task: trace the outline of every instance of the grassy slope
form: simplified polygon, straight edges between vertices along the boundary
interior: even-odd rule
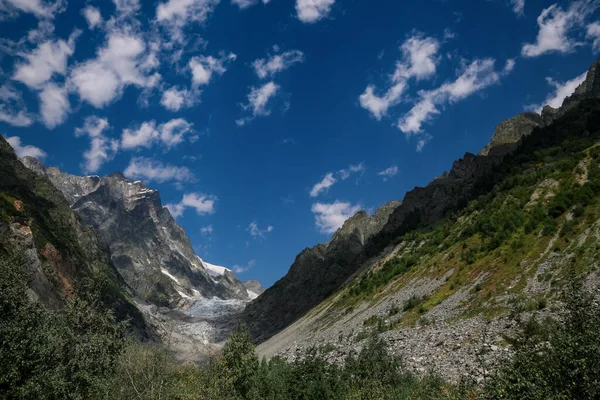
[[[531,310],[549,307],[572,276],[588,273],[598,266],[600,255],[598,240],[600,209],[600,101],[585,102],[552,125],[536,131],[525,139],[517,151],[509,155],[477,191],[481,194],[464,208],[432,226],[421,227],[395,239],[393,253],[369,265],[343,288],[305,316],[300,324],[310,320],[312,329],[325,330],[346,316],[376,305],[420,280],[446,279],[427,296],[413,298],[388,310],[388,314],[364,321],[365,326],[378,326],[378,330],[389,330],[425,322],[425,314],[458,292],[468,290],[468,300],[460,304],[461,312],[456,318],[467,318],[480,314],[490,318],[518,310]],[[532,282],[538,282],[540,288],[531,289]]]

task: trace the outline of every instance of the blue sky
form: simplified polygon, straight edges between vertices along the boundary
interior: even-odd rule
[[[448,170],[455,159],[484,147],[500,120],[527,110],[537,110],[544,104],[558,105],[574,89],[597,56],[600,40],[596,0],[553,2],[532,0],[423,0],[412,2],[373,0],[98,0],[80,1],[0,0],[0,131],[22,155],[30,154],[69,173],[105,175],[118,170],[160,191],[163,200],[187,232],[198,254],[209,262],[235,268],[242,279],[258,279],[267,286],[285,274],[300,250],[327,240],[343,220],[361,208],[371,211]]]

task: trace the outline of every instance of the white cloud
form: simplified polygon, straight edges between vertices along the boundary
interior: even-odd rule
[[[233,271],[237,274],[241,274],[255,267],[256,266],[256,262],[255,260],[251,260],[245,265],[234,265],[233,267]]]
[[[191,208],[195,210],[198,215],[203,216],[201,215],[213,214],[215,211],[215,204],[218,199],[214,196],[201,193],[189,193],[184,195],[181,201],[175,204],[167,204],[165,208],[168,208],[174,218],[181,217],[187,208]]]
[[[297,15],[299,20],[305,23],[314,23],[328,16],[331,11],[332,6],[336,0],[296,0],[296,7]]]
[[[213,225],[207,225],[209,226],[201,227],[200,231],[202,235],[207,236],[212,235],[214,231]]]
[[[336,202],[330,204],[318,203],[313,204],[311,209],[315,216],[315,222],[321,233],[326,234],[334,233],[338,229],[343,226],[343,223],[359,211],[361,207],[347,202],[334,201]]]
[[[189,62],[189,67],[192,73],[192,86],[201,86],[209,83],[214,73],[221,75],[226,71],[226,64],[237,59],[237,55],[230,53],[219,58],[215,58],[211,56],[201,56],[193,57]]]
[[[53,2],[38,0],[0,0],[0,16],[3,15],[13,16],[20,12],[32,14],[39,18],[53,18],[55,13],[62,12],[66,5],[66,0],[57,0]]]
[[[511,3],[513,12],[519,16],[525,15],[524,14],[525,0],[511,0]]]
[[[117,12],[121,17],[128,16],[135,13],[140,9],[141,5],[139,0],[113,0],[116,8]]]
[[[81,11],[86,20],[88,25],[89,29],[94,29],[97,27],[102,25],[103,21],[102,16],[99,10],[95,7],[91,6],[87,6]]]
[[[357,172],[363,173],[366,169],[364,162],[362,162],[356,165],[350,165],[347,169],[343,169],[338,172],[339,175],[342,180],[346,180],[347,179],[354,173],[359,173]]]
[[[566,97],[571,95],[575,90],[585,79],[587,75],[587,71],[582,74],[572,79],[565,82],[558,82],[551,78],[546,78],[548,84],[554,88],[554,89],[541,104],[528,105],[525,109],[540,113],[545,105],[549,105],[554,108],[560,107]]]
[[[142,147],[147,148],[151,148],[155,143],[159,142],[168,148],[174,147],[183,142],[186,136],[193,132],[192,128],[192,124],[181,118],[171,120],[166,123],[157,126],[154,120],[142,123],[137,129],[124,129],[121,138],[121,147],[124,149],[134,149]]]
[[[527,43],[523,45],[521,54],[526,57],[535,57],[552,52],[567,53],[573,51],[575,47],[580,44],[568,36],[570,31],[580,26],[591,12],[598,7],[597,2],[588,0],[574,1],[566,11],[556,4],[554,4],[543,10],[537,19],[539,30],[535,43]]]
[[[22,110],[16,111],[9,108],[4,104],[0,104],[0,121],[4,122],[17,127],[25,127],[30,126],[33,122],[33,120],[26,110]]]
[[[131,159],[130,163],[124,171],[124,175],[132,179],[139,179],[149,182],[153,181],[159,183],[174,181],[175,182],[188,182],[196,180],[193,174],[187,167],[179,167],[142,157],[136,157]]]
[[[254,5],[258,3],[260,1],[256,0],[231,0],[232,4],[234,4],[238,5],[240,9],[244,9]],[[271,1],[269,0],[262,0],[262,4],[267,4]]]
[[[169,148],[176,146],[184,141],[184,136],[192,132],[193,123],[192,124],[181,118],[173,119],[166,123],[159,126],[160,139],[163,144]]]
[[[188,23],[204,23],[210,14],[221,0],[169,0],[158,4],[156,11],[156,21],[161,24],[170,31],[171,36],[174,41],[181,42],[185,40],[183,29]]]
[[[381,97],[376,95],[375,92],[376,88],[372,85],[367,86],[366,90],[359,98],[361,107],[371,112],[371,113],[378,121],[382,119],[382,117],[387,115],[388,109],[398,104],[406,86],[406,82],[399,82],[393,86]]]
[[[367,86],[366,90],[359,98],[361,107],[369,111],[378,120],[387,115],[389,108],[397,105],[400,101],[403,93],[408,86],[408,80],[412,78],[419,80],[425,79],[434,75],[436,70],[439,59],[437,55],[440,47],[440,43],[437,39],[429,37],[424,37],[421,33],[417,33],[406,40],[401,47],[402,59],[396,63],[396,68],[393,74],[390,78],[390,87],[383,96],[379,96],[375,93],[377,89],[372,85]]]
[[[31,88],[39,88],[48,81],[56,74],[65,75],[67,68],[67,63],[68,57],[72,55],[74,51],[74,43],[80,32],[76,31],[68,40],[48,41],[42,43],[35,49],[29,53],[20,54],[26,61],[16,65],[12,79],[19,81]]]
[[[397,63],[395,72],[392,79],[396,82],[403,78],[409,79],[414,77],[419,80],[431,77],[436,71],[438,61],[437,56],[440,46],[438,39],[428,37],[424,37],[420,34],[416,34],[405,41],[401,47],[403,59]]]
[[[25,102],[23,101],[21,93],[14,88],[11,84],[6,83],[0,87],[0,121],[4,122],[17,127],[23,127],[30,126],[33,122],[33,118],[29,113],[26,108]]]
[[[593,50],[597,52],[600,51],[600,23],[596,22],[589,24],[586,29],[586,37],[593,40]]]
[[[93,173],[98,171],[104,163],[113,159],[119,148],[119,141],[108,138],[103,134],[110,126],[107,119],[92,116],[85,119],[84,124],[81,128],[76,128],[75,132],[76,136],[80,136],[87,135],[91,141],[90,149],[83,154],[85,161],[83,168],[86,173]]]
[[[71,73],[70,81],[81,98],[97,108],[102,108],[120,96],[127,85],[133,85],[143,88],[151,88],[156,86],[161,78],[158,73],[150,74],[151,70],[156,67],[156,60],[152,53],[146,54],[147,47],[142,39],[132,35],[113,32],[108,37],[106,45],[97,52],[97,57],[77,66]]]
[[[258,77],[261,79],[274,76],[276,74],[289,68],[293,65],[304,61],[304,54],[298,50],[292,50],[283,53],[274,55],[267,59],[258,59],[254,61],[252,65]]]
[[[45,125],[48,129],[53,129],[65,121],[70,111],[70,106],[68,96],[68,92],[65,87],[61,87],[53,83],[49,83],[39,92],[40,104],[40,109],[42,120]]]
[[[398,128],[404,132],[407,136],[418,133],[422,133],[422,124],[428,121],[435,115],[440,113],[439,106],[460,101],[485,88],[496,83],[514,68],[514,60],[509,60],[502,71],[495,71],[495,60],[491,59],[476,59],[467,66],[455,81],[446,83],[436,89],[429,91],[420,91],[420,99],[407,114],[400,119],[398,123]]]
[[[27,156],[36,158],[42,162],[47,156],[45,152],[39,148],[31,145],[22,145],[19,137],[13,136],[15,137],[10,137],[6,138],[7,142],[12,146],[15,152],[18,157],[25,157]]]
[[[159,133],[157,130],[155,121],[143,122],[137,129],[124,129],[121,138],[121,147],[124,149],[134,149],[140,147],[151,148],[155,141],[159,137]]]
[[[183,108],[187,108],[192,106],[198,102],[199,98],[200,92],[196,90],[179,89],[174,86],[164,91],[161,99],[161,103],[166,109],[174,112],[178,111]]]
[[[426,144],[428,144],[432,138],[432,136],[427,134],[422,134],[424,135],[421,135],[417,142],[416,151],[420,153],[422,151]]]
[[[253,86],[248,96],[248,104],[242,104],[242,108],[245,110],[250,110],[253,116],[237,120],[236,123],[241,126],[258,116],[269,116],[271,111],[267,107],[270,99],[275,96],[280,88],[280,86],[271,81],[257,88]]]
[[[252,221],[254,222],[251,222],[246,230],[247,231],[249,232],[250,236],[255,239],[260,238],[264,238],[266,233],[269,233],[273,231],[274,227],[270,225],[266,227],[268,228],[263,229],[259,229],[257,221]]]
[[[399,171],[399,168],[394,165],[384,170],[377,173],[377,175],[382,176],[384,181],[387,181],[388,179],[397,175]]]
[[[337,182],[337,180],[333,175],[333,173],[327,173],[323,179],[321,181],[314,185],[310,192],[310,196],[313,197],[317,197],[320,193],[325,192],[332,186]]]

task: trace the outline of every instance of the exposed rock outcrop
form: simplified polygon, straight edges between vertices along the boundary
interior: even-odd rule
[[[86,289],[83,285],[94,281],[96,276],[103,276],[109,283],[99,294],[106,306],[114,310],[118,318],[130,320],[138,336],[147,337],[149,333],[142,315],[129,299],[134,293],[126,284],[111,261],[108,249],[94,230],[80,219],[70,208],[66,200],[45,175],[37,175],[21,163],[8,143],[0,135],[0,254],[4,256],[13,256],[20,257],[14,262],[23,262],[32,275],[30,296],[50,308],[61,308],[66,300],[76,294],[85,296]]]
[[[523,137],[530,135],[534,129],[543,126],[542,117],[536,113],[529,112],[520,114],[512,118],[507,119],[503,121],[497,126],[489,143],[479,154],[482,155],[502,155],[514,149],[519,140]]]
[[[160,306],[184,306],[194,297],[247,300],[249,296],[245,287],[230,270],[220,277],[209,274],[202,261],[197,257],[185,232],[175,221],[167,208],[162,207],[159,191],[147,188],[141,181],[131,181],[118,172],[102,178],[73,176],[54,168],[47,168],[31,157],[26,157],[21,161],[32,170],[47,177],[64,195],[72,209],[88,224],[98,231],[105,243],[109,246],[112,260],[122,276],[140,297]]]

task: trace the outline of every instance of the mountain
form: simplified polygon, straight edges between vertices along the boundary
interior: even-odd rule
[[[141,182],[127,179],[120,173],[115,173],[102,178],[95,176],[76,176],[65,173],[56,168],[48,168],[32,157],[26,157],[21,160],[28,168],[40,175],[47,177],[64,196],[72,209],[82,220],[96,230],[109,248],[112,261],[123,278],[139,297],[155,305],[175,308],[188,306],[197,298],[209,299],[214,298],[248,300],[249,295],[243,283],[239,281],[232,271],[223,269],[223,273],[214,273],[211,264],[205,263],[195,254],[189,239],[167,209],[162,206],[159,192],[148,188]]]
[[[600,233],[600,96],[597,62],[592,65],[586,79],[559,109],[544,108],[541,116],[528,112],[500,123],[490,142],[479,155],[467,154],[453,164],[452,169],[422,188],[416,188],[406,194],[401,202],[392,203],[376,224],[363,211],[350,219],[329,242],[301,252],[286,276],[247,307],[244,316],[255,338],[263,342],[258,350],[265,356],[280,355],[293,360],[309,348],[327,346],[330,359],[335,362],[361,347],[363,339],[373,334],[380,335],[394,352],[402,353],[410,364],[421,371],[436,367],[452,380],[468,369],[477,369],[480,362],[491,362],[510,351],[503,336],[514,327],[516,315],[550,315],[561,307],[561,290],[577,277],[583,277],[588,288],[597,292],[600,287],[600,253],[597,243]]]
[[[38,176],[23,165],[18,159],[10,145],[0,135],[0,256],[22,263],[26,270],[32,273],[33,278],[29,284],[31,297],[51,309],[62,308],[67,300],[75,295],[86,298],[97,292],[98,299],[89,299],[94,302],[99,299],[104,306],[113,310],[119,319],[130,321],[135,334],[139,337],[145,338],[151,334],[142,315],[133,302],[134,292],[121,277],[111,260],[108,250],[98,235],[71,210],[67,201],[46,176]]]
[[[245,282],[244,281],[244,285],[248,291],[251,296],[251,297],[255,298],[262,294],[265,290],[261,283],[259,281],[255,280],[249,280]]]

